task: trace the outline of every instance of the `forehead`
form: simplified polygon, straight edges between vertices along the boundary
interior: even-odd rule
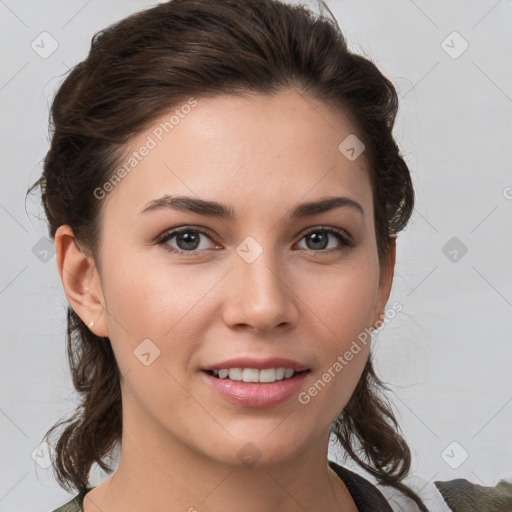
[[[107,202],[118,211],[128,209],[139,212],[147,202],[167,194],[174,194],[212,198],[226,204],[237,204],[236,211],[258,207],[262,211],[264,205],[287,204],[328,195],[358,196],[358,202],[371,202],[371,191],[364,151],[358,158],[350,160],[343,151],[343,141],[356,135],[344,113],[292,89],[272,95],[247,94],[243,96],[226,95],[195,99],[176,106],[158,117],[141,133],[132,140],[119,167],[125,169],[124,176],[107,196]]]

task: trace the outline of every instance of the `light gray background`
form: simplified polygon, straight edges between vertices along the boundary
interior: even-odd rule
[[[374,347],[379,375],[393,388],[392,398],[405,435],[414,453],[411,484],[464,477],[482,485],[495,485],[500,478],[512,477],[512,373],[511,369],[512,293],[511,265],[512,159],[512,74],[510,70],[512,5],[510,1],[331,0],[329,4],[354,49],[371,57],[398,88],[401,104],[395,134],[413,174],[418,203],[408,229],[399,237],[396,276],[390,304],[397,300],[404,310],[378,334]],[[140,0],[72,0],[66,1],[0,0],[0,53],[1,155],[0,224],[3,242],[0,271],[1,349],[0,440],[0,511],[51,510],[71,498],[53,479],[42,437],[47,428],[74,409],[75,400],[65,356],[65,300],[52,251],[44,239],[48,234],[36,195],[25,204],[25,191],[41,174],[41,162],[48,148],[47,121],[49,103],[65,72],[86,56],[93,32],[153,3]],[[41,42],[41,33],[46,30],[59,46],[48,58],[42,58],[30,45],[39,43],[39,52],[51,50],[49,38]],[[330,457],[341,460],[334,445]],[[99,472],[92,482],[97,483],[105,476]],[[458,56],[466,40],[470,47]],[[455,246],[443,247],[456,236]],[[462,243],[468,251],[462,256]]]

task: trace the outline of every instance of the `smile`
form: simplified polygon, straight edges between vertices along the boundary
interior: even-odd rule
[[[219,377],[222,370],[218,370],[219,376],[215,375],[215,370],[204,370],[200,372],[209,387],[227,401],[241,406],[257,408],[265,408],[274,407],[288,400],[301,391],[305,379],[310,372],[309,370],[299,372],[289,369],[288,373],[293,372],[290,377],[285,377],[286,369],[270,369],[258,370],[250,368],[233,368],[224,370],[228,372],[228,376]],[[279,380],[277,376],[283,373],[283,378]],[[231,380],[231,371],[235,378]],[[250,380],[244,380],[244,375]],[[260,380],[261,378],[270,380]]]
[[[270,383],[291,378],[296,374],[295,369],[280,367],[278,368],[257,369],[253,368],[236,368],[213,370],[210,372],[216,377],[223,379],[229,379],[235,381],[251,382]]]

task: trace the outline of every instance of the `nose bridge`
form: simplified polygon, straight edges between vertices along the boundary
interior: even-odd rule
[[[286,283],[286,277],[283,273],[283,265],[275,251],[269,248],[264,248],[250,237],[237,247],[233,270],[230,274],[230,299],[225,310],[225,321],[231,325],[242,324],[249,325],[259,331],[267,330],[277,326],[284,322],[293,322],[296,318],[293,313],[292,295]]]

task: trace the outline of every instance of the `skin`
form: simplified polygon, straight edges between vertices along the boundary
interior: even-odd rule
[[[377,256],[370,178],[364,154],[350,162],[337,147],[353,130],[344,116],[323,103],[289,89],[271,96],[248,95],[197,98],[198,104],[103,200],[99,262],[82,253],[69,226],[60,226],[55,237],[58,269],[69,303],[86,324],[94,320],[93,333],[110,339],[122,375],[123,429],[120,464],[116,472],[85,496],[84,512],[104,512],[152,510],[185,511],[194,507],[199,511],[357,511],[355,504],[340,478],[327,466],[329,427],[351,397],[367,359],[369,343],[305,405],[294,398],[272,408],[249,408],[228,402],[205,384],[199,368],[241,355],[290,357],[311,368],[302,389],[309,389],[362,332],[380,319],[389,296],[394,269],[395,245],[381,266]],[[165,194],[195,196],[229,205],[236,213],[234,221],[167,209],[138,214],[148,202]],[[349,206],[297,220],[288,219],[288,211],[300,203],[337,195],[351,198],[363,206],[364,216]],[[199,255],[178,255],[164,248],[192,250],[176,237],[159,246],[155,240],[166,231],[182,226],[206,229],[212,236],[192,233],[200,237]],[[324,226],[342,229],[352,237],[355,246],[347,248],[331,233],[326,246],[316,245],[307,232]],[[238,255],[236,248],[250,235],[264,250],[251,264]],[[133,353],[144,339],[150,339],[161,353],[148,367]],[[248,468],[237,454],[249,442],[258,449],[258,463]],[[131,149],[139,148],[160,122],[170,118],[166,113],[132,141]]]

